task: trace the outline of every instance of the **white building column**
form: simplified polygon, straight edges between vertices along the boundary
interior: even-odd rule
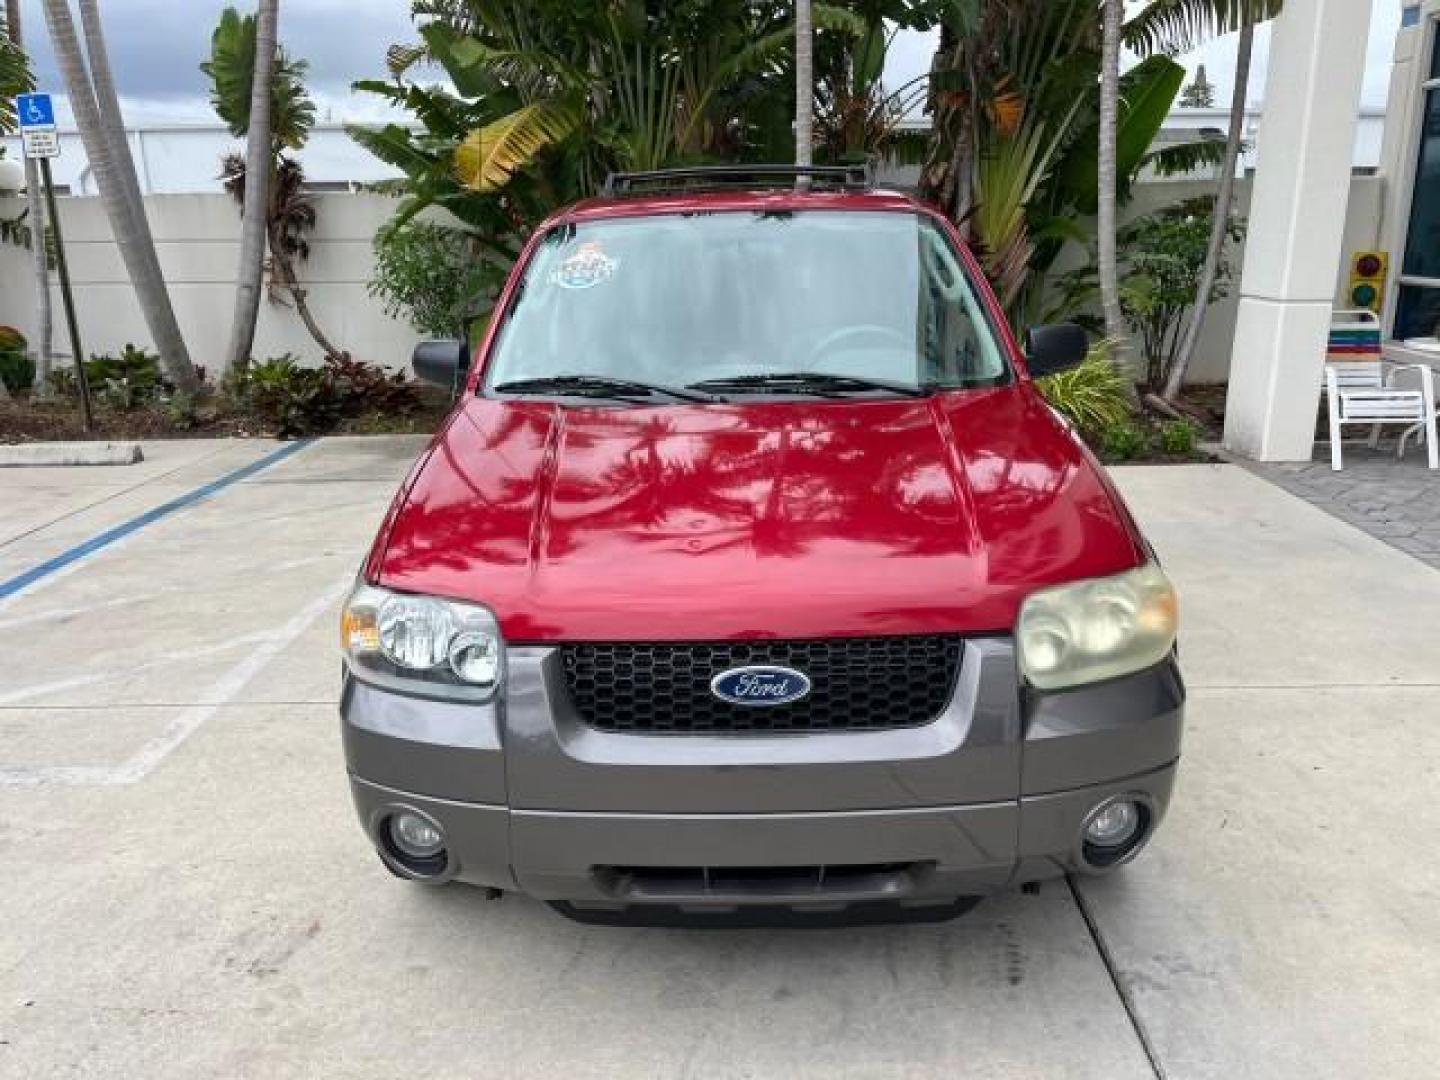
[[[1372,4],[1367,0],[1306,0],[1287,4],[1273,26],[1257,170],[1250,214],[1227,401],[1225,445],[1234,452],[1265,461],[1303,461],[1311,458],[1328,328],[1343,254],[1342,247]]]

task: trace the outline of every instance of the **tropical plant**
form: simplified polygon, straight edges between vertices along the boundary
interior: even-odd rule
[[[120,411],[128,411],[154,402],[167,388],[162,377],[159,357],[154,353],[132,344],[127,343],[118,354],[97,354],[85,363],[87,379],[97,398],[111,408]]]
[[[269,169],[265,184],[264,234],[269,254],[269,298],[275,303],[292,304],[307,331],[327,357],[342,354],[318,325],[297,270],[309,255],[308,237],[318,223],[315,203],[305,190],[303,169],[291,152],[304,148],[315,121],[315,106],[304,83],[308,62],[290,56],[277,44],[271,73],[268,139],[259,142]],[[260,96],[252,91],[267,84],[254,78],[260,29],[255,16],[242,16],[233,9],[226,9],[212,38],[211,58],[199,66],[212,82],[212,105],[235,137],[247,137]],[[248,157],[232,153],[223,158],[220,180],[241,207],[243,230],[250,191]],[[237,324],[232,347],[242,345],[246,327]],[[249,317],[240,308],[237,298],[237,317]],[[248,359],[249,344],[240,363]],[[253,324],[248,335],[253,345]]]
[[[1082,432],[1094,437],[1107,430],[1126,424],[1132,415],[1131,394],[1128,377],[1111,359],[1111,343],[1102,341],[1093,347],[1083,363],[1071,369],[1037,379],[1036,383],[1046,400]]]
[[[251,365],[244,371],[229,374],[228,391],[282,437],[331,432],[342,420],[380,413],[389,416],[413,414],[421,402],[416,387],[401,374],[390,374],[377,366],[356,361],[343,354],[329,357],[322,368],[304,366],[290,353]]]
[[[226,8],[212,39],[212,60],[201,65],[214,84],[213,103],[234,136],[247,139],[240,248],[238,259],[236,297],[227,355],[230,368],[242,368],[248,363],[257,325],[264,271],[271,175],[278,150],[272,128],[277,110],[273,106],[276,82],[278,0],[260,0],[256,17],[249,22],[249,32],[234,8]],[[292,90],[284,99],[290,101],[300,97]]]
[[[19,40],[20,8],[18,0],[6,0],[6,5],[0,12],[0,134],[15,131],[16,122],[13,99],[15,95],[26,92],[34,86],[28,60]]]
[[[517,256],[524,237],[556,207],[592,193],[607,173],[710,160],[774,160],[794,154],[791,60],[796,40],[790,0],[698,0],[660,5],[631,0],[414,0],[421,41],[389,50],[390,79],[362,81],[356,87],[412,114],[417,124],[350,128],[354,139],[405,175],[389,188],[403,195],[395,220],[402,225],[427,207],[438,206],[452,215],[486,257],[506,266]],[[827,35],[859,35],[866,25],[854,12],[829,4],[814,4],[814,22],[822,43]],[[422,60],[440,65],[454,90],[420,83],[416,77]]]
[[[826,162],[856,163],[885,158],[902,164],[921,164],[928,142],[928,132],[902,127],[902,122],[926,100],[928,76],[921,75],[891,90],[883,81],[887,58],[896,36],[907,29],[923,29],[933,22],[926,5],[904,0],[864,0],[854,6],[858,22],[854,32],[814,35],[814,76],[813,141],[816,158]]]
[[[87,47],[83,53],[67,0],[42,0],[53,51],[117,247],[131,279],[142,314],[159,353],[168,378],[182,389],[193,389],[196,375],[171,305],[139,194],[108,62],[102,30],[94,0],[80,0],[80,12]]]
[[[1205,196],[1184,201],[1125,223],[1116,238],[1122,253],[1117,266],[1120,298],[1127,324],[1137,329],[1143,358],[1145,383],[1154,389],[1164,385],[1172,374],[1191,307],[1196,301],[1194,288],[1206,261],[1210,222],[1215,200]],[[1091,262],[1062,278],[1059,305],[1069,311],[1081,310],[1080,321],[1087,321],[1083,309],[1092,306],[1098,294],[1098,262],[1092,253]],[[1229,295],[1233,269],[1223,257],[1215,266],[1204,302],[1208,306]],[[1227,226],[1226,241],[1238,242],[1244,236],[1245,222],[1232,216]]]
[[[378,232],[374,241],[375,271],[368,291],[384,303],[387,314],[394,317],[403,315],[419,333],[440,338],[464,337],[472,315],[483,306],[484,298],[495,293],[503,283],[508,267],[489,258],[465,231],[422,219],[397,224],[389,223]]]
[[[929,109],[934,118],[931,144],[921,179],[921,192],[945,208],[978,253],[1014,323],[1032,321],[1043,300],[1046,273],[1068,244],[1087,242],[1091,235],[1078,220],[1097,211],[1099,199],[1100,100],[1100,25],[1094,0],[950,0],[941,6],[940,42],[929,77]],[[1167,56],[1154,56],[1122,75],[1115,137],[1117,197],[1124,199],[1138,174],[1149,167],[1166,174],[1215,158],[1217,146],[1209,140],[1157,148],[1153,144],[1185,79],[1185,70]]]

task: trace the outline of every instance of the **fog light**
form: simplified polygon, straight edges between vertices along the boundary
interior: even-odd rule
[[[1116,798],[1097,806],[1086,819],[1081,831],[1081,852],[1083,860],[1090,868],[1098,870],[1111,868],[1127,860],[1135,854],[1147,839],[1151,818],[1150,808],[1142,801],[1128,798]]]
[[[427,820],[413,813],[401,812],[390,819],[388,825],[389,838],[399,853],[415,860],[431,860],[444,851],[444,838],[439,828]]]
[[[1101,847],[1119,847],[1131,840],[1140,827],[1140,810],[1134,802],[1123,800],[1110,803],[1092,816],[1085,828],[1085,841]]]

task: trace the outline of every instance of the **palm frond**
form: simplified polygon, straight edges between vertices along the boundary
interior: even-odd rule
[[[0,9],[0,133],[7,133],[15,130],[16,122],[13,106],[13,96],[30,91],[34,86],[33,79],[26,54],[8,38],[5,27],[4,11]]]
[[[504,186],[516,172],[531,162],[544,150],[564,140],[580,126],[583,112],[576,102],[563,100],[539,102],[522,107],[506,116],[470,133],[455,150],[453,164],[456,176],[465,187],[478,192],[494,191]]]
[[[1167,177],[1188,175],[1202,169],[1223,166],[1226,158],[1227,140],[1223,135],[1218,137],[1212,136],[1203,136],[1199,139],[1165,145],[1154,149],[1143,158],[1142,164],[1154,170],[1158,176]]]
[[[1142,55],[1164,52],[1174,55],[1190,52],[1210,38],[1237,31],[1247,23],[1261,23],[1279,15],[1285,0],[1152,0],[1123,27],[1124,44]]]

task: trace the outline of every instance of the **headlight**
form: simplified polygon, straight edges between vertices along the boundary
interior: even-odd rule
[[[1046,690],[1066,688],[1129,674],[1161,662],[1173,648],[1178,626],[1178,606],[1173,586],[1154,563],[1121,574],[1042,590],[1028,597],[1022,605],[1016,634],[1022,673],[1033,686]]]
[[[360,583],[350,595],[342,612],[341,645],[348,667],[357,679],[393,689],[454,700],[485,701],[495,694],[503,677],[503,643],[495,616],[485,607],[451,600],[394,592]]]

